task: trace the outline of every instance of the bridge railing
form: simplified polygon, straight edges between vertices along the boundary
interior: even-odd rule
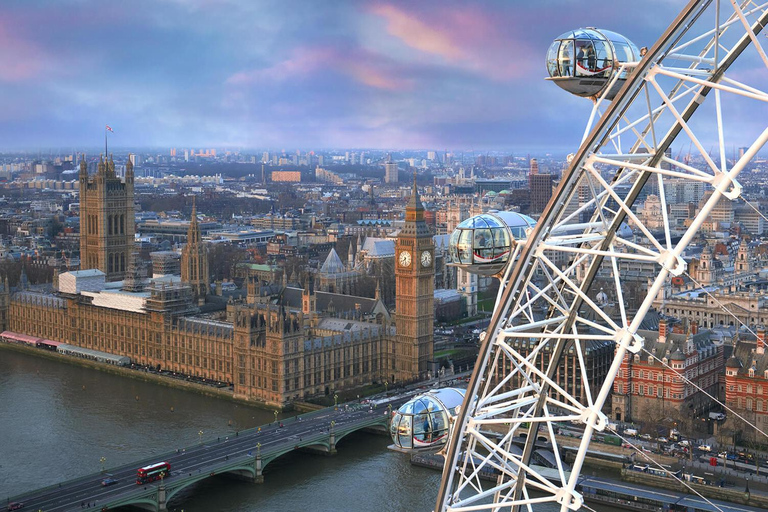
[[[145,458],[105,469],[101,471],[80,476],[41,488],[30,490],[8,498],[9,501],[18,501],[23,502],[33,498],[39,498],[59,489],[68,487],[74,484],[92,481],[99,481],[113,473],[134,469],[162,460],[166,460],[178,455],[184,451],[199,448],[201,444],[208,445],[218,442],[220,438],[216,440],[212,437],[201,442],[180,449],[152,455]],[[346,435],[349,430],[356,430],[385,422],[381,412],[387,409],[370,404],[363,404],[356,402],[341,403],[336,407],[330,407],[302,414],[297,414],[293,418],[287,417],[277,420],[277,423],[291,423],[318,418],[327,415],[329,424],[335,419],[336,409],[341,409],[347,406],[352,410],[373,409],[370,421],[365,421],[363,425],[358,424],[350,429],[338,425],[336,432],[340,435]],[[313,434],[295,444],[306,446],[327,439],[329,432]],[[275,454],[287,453],[283,447],[276,446],[260,450],[262,457],[271,457]],[[262,425],[240,431],[235,431],[235,435],[256,433],[260,427],[261,429],[275,427],[275,421]],[[143,492],[137,494],[143,496]]]

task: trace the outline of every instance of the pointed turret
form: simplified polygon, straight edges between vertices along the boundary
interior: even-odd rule
[[[100,155],[100,156],[97,168],[97,176],[98,178],[102,178],[105,176],[106,172],[106,164],[104,160],[104,154]]]
[[[82,154],[82,157],[79,166],[79,178],[80,182],[87,181],[88,177],[88,172],[87,163],[85,159],[85,154]]]
[[[355,265],[354,262],[355,253],[355,249],[353,240],[350,239],[350,242],[348,247],[347,264],[347,269],[349,270],[353,270]]]
[[[132,155],[129,153],[126,163],[125,179],[126,183],[133,183],[134,179],[134,166],[133,162],[131,158]]]
[[[195,197],[193,195],[193,202],[191,216],[187,236],[187,242],[182,251],[182,281],[188,283],[192,286],[195,297],[201,306],[204,302],[209,290],[209,277],[207,253],[207,249],[202,241],[201,230],[198,222]]]
[[[19,281],[19,289],[22,290],[27,290],[29,287],[29,283],[27,275],[24,266],[22,266]]]
[[[304,328],[314,328],[316,325],[316,312],[317,308],[316,303],[316,296],[314,290],[313,284],[308,274],[304,282],[304,288],[302,292],[302,312],[304,316]]]
[[[412,191],[410,199],[408,203],[407,208],[416,212],[421,212],[420,219],[423,219],[424,208],[418,193],[417,182],[417,175],[415,171],[413,175],[413,180]]]

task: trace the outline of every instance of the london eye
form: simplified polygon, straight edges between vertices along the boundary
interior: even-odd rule
[[[699,284],[688,270],[689,247],[711,223],[711,215],[722,201],[748,202],[738,180],[768,140],[768,58],[764,49],[768,3],[737,0],[690,1],[654,44],[641,52],[612,33],[595,29],[573,31],[558,38],[548,52],[547,65],[551,80],[572,93],[593,99],[593,110],[584,135],[546,209],[522,239],[505,249],[492,244],[488,254],[472,250],[470,233],[462,253],[475,265],[488,261],[503,282],[490,325],[481,338],[480,354],[446,447],[445,460],[435,511],[532,510],[540,503],[557,504],[563,512],[582,508],[584,501],[576,486],[594,433],[610,430],[606,406],[624,360],[639,357],[674,370],[667,359],[647,350],[639,331],[649,310],[665,295],[673,277]],[[693,216],[681,223],[669,208],[671,188],[678,183],[691,183],[705,191]],[[634,263],[655,269],[636,305],[627,306],[621,271]],[[570,467],[560,458],[556,432],[561,422],[579,423],[585,429]],[[595,380],[587,363],[590,342],[614,343],[615,354],[603,377]],[[541,434],[551,442],[556,464],[549,472],[533,463],[532,456]],[[661,204],[653,224],[635,208],[651,192]],[[567,356],[577,382],[559,379],[559,370]],[[592,55],[576,56],[578,45],[592,47]],[[681,158],[680,147],[691,148],[694,157]],[[497,477],[490,484],[480,479],[490,471]],[[696,386],[686,375],[674,372],[689,385]],[[606,311],[604,301],[612,300],[616,307]],[[627,45],[623,54],[612,42]],[[512,446],[524,437],[523,450]],[[622,227],[630,224],[632,236]]]

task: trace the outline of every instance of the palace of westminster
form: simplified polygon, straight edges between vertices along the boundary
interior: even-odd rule
[[[169,274],[148,281],[140,276],[134,261],[134,174],[132,162],[127,163],[124,179],[117,177],[112,159],[99,161],[97,173],[90,177],[84,160],[79,171],[81,239],[81,270],[60,273],[53,292],[22,289],[10,295],[7,283],[0,297],[0,320],[8,331],[130,358],[133,363],[216,381],[232,383],[235,396],[275,406],[373,383],[402,383],[427,378],[433,357],[435,245],[424,219],[424,210],[415,183],[407,206],[405,223],[395,242],[396,308],[391,315],[377,295],[374,299],[321,290],[307,278],[302,288],[264,283],[256,276],[247,279],[247,296],[216,305],[209,297],[208,259],[194,208],[181,258],[181,277]]]

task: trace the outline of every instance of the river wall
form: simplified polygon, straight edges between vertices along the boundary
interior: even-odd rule
[[[69,364],[93,369],[103,372],[174,388],[186,390],[204,395],[228,400],[241,405],[245,405],[256,408],[273,410],[278,409],[272,405],[234,397],[232,391],[227,388],[216,388],[194,382],[178,379],[141,370],[122,367],[84,359],[34,347],[10,343],[0,343],[0,350],[10,350]]]
[[[744,489],[739,489],[723,488],[719,487],[699,484],[691,482],[686,482],[686,484],[706,498],[715,499],[735,503],[739,503],[768,510],[768,496],[751,494],[749,500],[745,500]],[[624,469],[622,472],[622,481],[631,482],[691,495],[691,491],[683,484],[672,478],[660,477],[641,472]]]

